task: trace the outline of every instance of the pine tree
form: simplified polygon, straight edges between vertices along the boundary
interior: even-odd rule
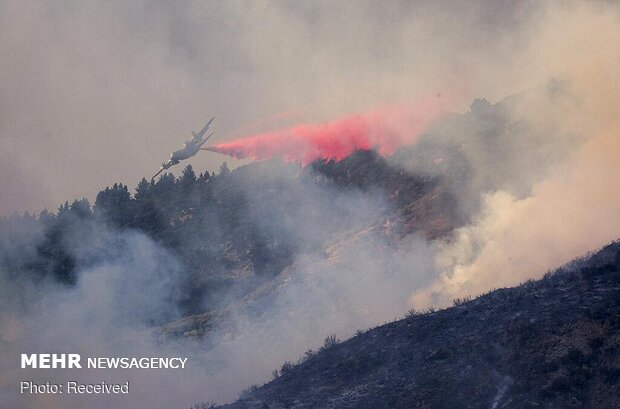
[[[46,209],[45,209],[39,213],[38,220],[45,226],[50,225],[55,219],[55,218],[54,214],[50,212]]]
[[[219,176],[224,177],[230,174],[230,170],[227,164],[227,162],[223,162],[219,169]]]
[[[139,202],[143,202],[144,201],[152,196],[152,190],[154,183],[150,183],[143,177],[136,187],[136,192],[134,196],[135,200]]]
[[[206,171],[199,174],[198,180],[199,182],[204,183],[208,182],[211,178],[211,176],[208,171]]]
[[[82,198],[81,200],[77,200],[77,199],[73,201],[70,207],[71,212],[76,216],[81,219],[85,219],[92,216],[91,206],[87,198]]]
[[[191,192],[197,180],[195,173],[191,165],[187,165],[184,169],[180,178],[179,179],[179,183],[183,192],[187,194]]]
[[[133,219],[131,203],[131,196],[126,185],[119,183],[115,183],[112,188],[107,187],[104,191],[100,191],[96,198],[94,209],[94,214],[109,223],[118,227],[129,227],[131,220]]]

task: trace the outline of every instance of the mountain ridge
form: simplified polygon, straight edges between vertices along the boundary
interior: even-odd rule
[[[616,241],[593,254],[576,260],[536,281],[530,280],[517,287],[494,290],[473,300],[455,300],[454,307],[424,314],[413,313],[403,319],[371,329],[339,344],[333,342],[316,354],[309,354],[296,365],[285,363],[277,378],[261,387],[252,387],[235,403],[224,405],[221,409],[332,408],[523,408],[535,407],[556,408],[616,408],[620,402],[620,242]]]

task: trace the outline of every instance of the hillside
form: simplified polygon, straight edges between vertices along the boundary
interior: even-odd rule
[[[66,202],[54,213],[0,217],[0,281],[4,282],[2,308],[29,324],[41,345],[47,345],[39,330],[45,328],[56,338],[89,346],[117,342],[138,343],[153,338],[157,355],[181,344],[205,360],[189,378],[200,383],[191,401],[231,402],[245,386],[264,382],[279,364],[279,378],[259,389],[252,388],[231,408],[332,407],[425,407],[430,408],[555,406],[612,407],[618,374],[616,320],[617,278],[598,266],[593,274],[561,272],[540,282],[511,290],[502,290],[449,310],[426,314],[412,314],[408,319],[362,333],[339,346],[332,337],[318,355],[310,351],[299,364],[284,363],[319,345],[325,334],[348,334],[402,316],[413,292],[430,284],[439,276],[434,264],[436,247],[451,242],[462,228],[475,227],[489,193],[499,192],[516,200],[529,198],[541,174],[571,152],[573,137],[514,114],[517,104],[532,109],[529,98],[514,96],[494,104],[476,99],[467,113],[446,115],[415,142],[384,158],[373,150],[357,151],[342,161],[320,160],[306,166],[274,160],[253,163],[230,170],[225,164],[216,172],[197,173],[188,165],[178,178],[167,172],[155,181],[140,180],[134,193],[122,182],[99,191],[93,206],[85,199]],[[72,336],[48,326],[49,306],[60,316],[80,312],[82,320],[71,320],[71,328],[91,328],[93,316],[102,309],[115,312],[99,334]],[[552,105],[558,89],[545,87],[532,91]],[[109,297],[85,296],[107,289]],[[11,342],[12,348],[23,349],[19,341]]]
[[[238,402],[221,407],[227,409],[272,408],[547,408],[616,408],[620,405],[620,244],[616,242],[589,257],[573,262],[537,281],[529,281],[515,288],[499,289],[470,301],[457,300],[453,308],[422,314],[411,313],[404,319],[369,330],[341,343],[329,342],[318,353],[308,355],[297,364],[285,364],[274,380],[259,388],[250,388]]]
[[[102,229],[117,231],[135,230],[145,234],[175,255],[184,268],[182,310],[187,315],[218,309],[232,287],[250,289],[278,275],[300,256],[322,250],[328,242],[347,236],[354,230],[371,229],[392,241],[416,233],[430,240],[448,237],[455,229],[468,223],[479,210],[481,193],[502,189],[518,197],[527,195],[533,174],[541,172],[565,153],[557,145],[558,135],[544,139],[535,136],[546,130],[522,118],[508,113],[519,101],[526,105],[528,98],[514,96],[492,105],[484,100],[474,100],[468,113],[447,115],[413,145],[402,148],[386,159],[373,150],[358,151],[342,161],[317,161],[306,167],[276,160],[253,163],[231,170],[224,164],[218,172],[197,173],[188,165],[179,177],[166,173],[154,181],[140,180],[133,195],[127,185],[118,183],[99,191],[93,206],[85,199],[64,202],[55,213],[45,210],[37,217],[26,214],[0,218],[0,267],[36,281],[50,279],[72,287],[79,281],[80,271],[99,262],[100,258],[91,256],[101,249],[76,255],[76,243],[91,243]],[[557,90],[544,87],[533,91],[551,102],[557,97]],[[514,128],[533,136],[515,147]],[[247,295],[245,289],[234,298]]]

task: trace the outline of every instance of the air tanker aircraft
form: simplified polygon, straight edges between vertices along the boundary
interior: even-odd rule
[[[166,170],[184,160],[194,156],[213,134],[214,132],[205,137],[204,136],[208,130],[211,123],[216,117],[212,117],[208,122],[199,132],[192,131],[193,137],[185,142],[184,147],[171,153],[168,160],[162,163],[160,169],[152,178],[152,180],[159,175],[162,171]]]

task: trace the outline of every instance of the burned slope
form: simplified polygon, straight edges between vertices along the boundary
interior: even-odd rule
[[[401,163],[383,158],[374,150],[358,151],[342,161],[315,161],[306,172],[319,182],[333,186],[339,189],[357,189],[378,194],[386,197],[391,205],[392,212],[386,215],[390,223],[398,228],[395,233],[401,236],[417,232],[429,239],[433,239],[447,235],[455,228],[463,224],[465,220],[457,218],[459,202],[450,189],[446,173],[434,172],[430,173],[419,168],[409,172]],[[416,151],[407,157],[408,162],[418,162],[426,153]]]
[[[617,408],[620,404],[620,243],[614,243],[593,256],[573,263],[547,275],[541,280],[528,282],[514,288],[496,290],[471,301],[456,301],[454,308],[423,314],[411,314],[405,319],[372,329],[345,342],[324,348],[317,354],[310,354],[295,365],[286,364],[272,382],[248,392],[236,403],[222,406],[227,409],[256,408],[524,408],[536,407],[557,408]]]

